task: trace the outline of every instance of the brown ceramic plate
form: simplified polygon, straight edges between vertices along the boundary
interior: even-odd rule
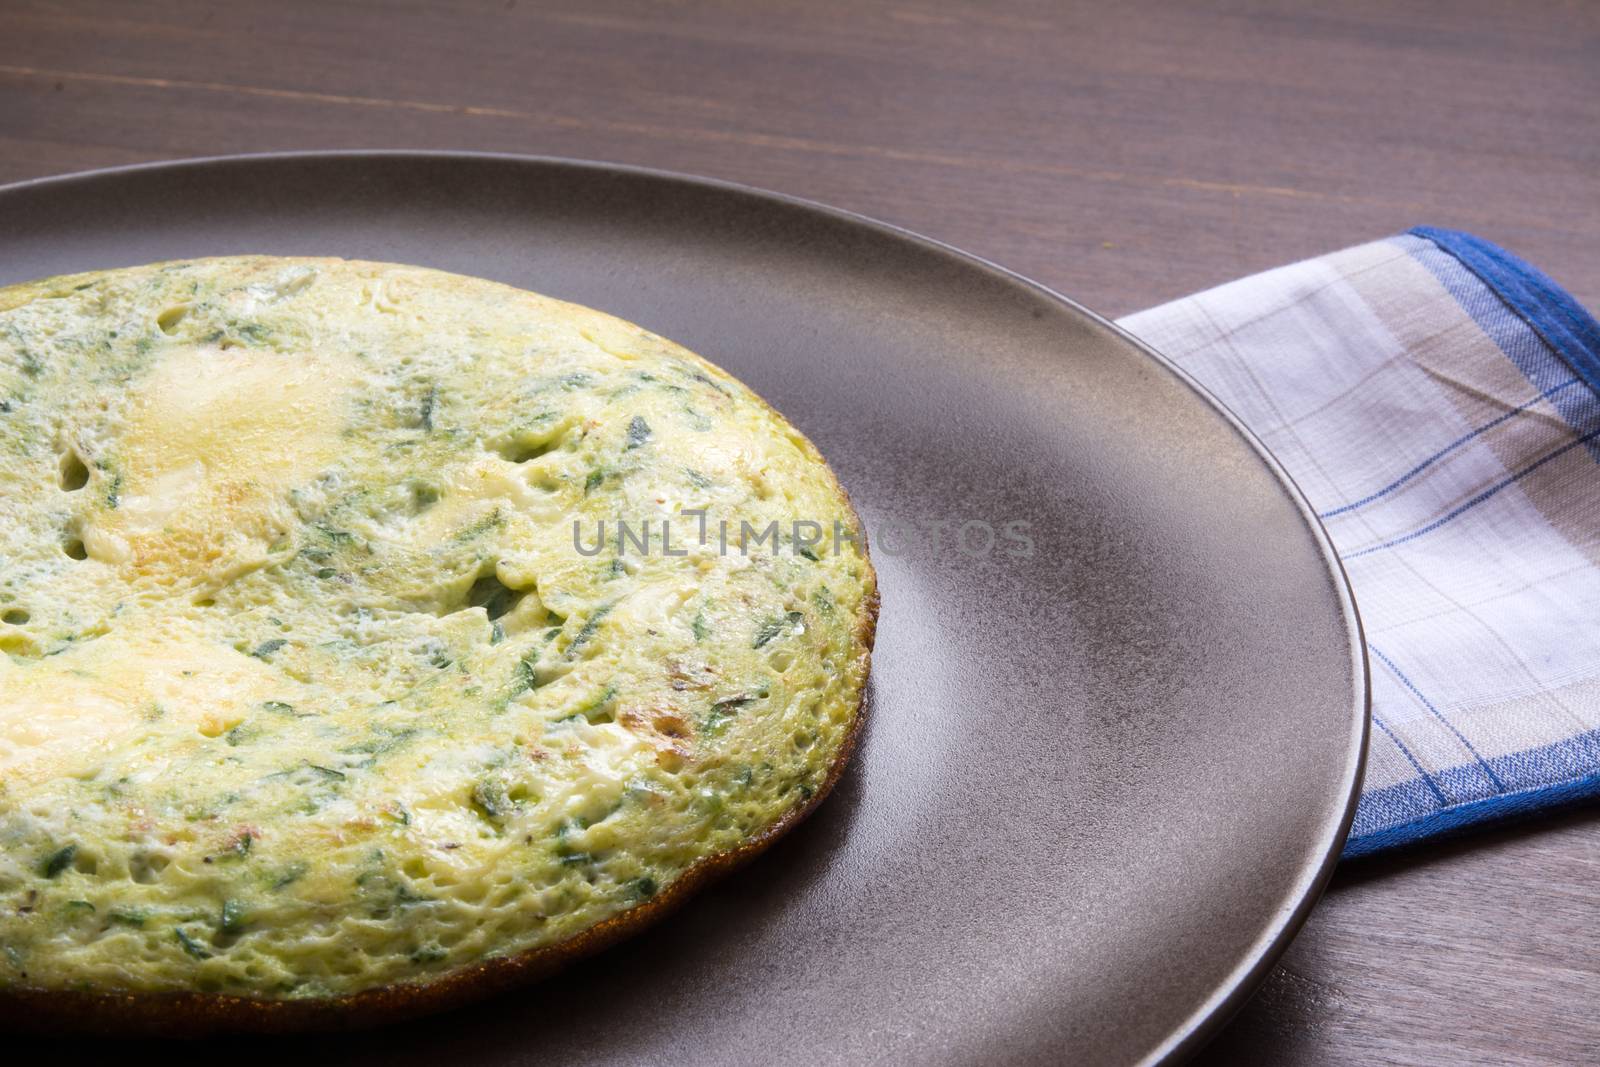
[[[1356,615],[1336,559],[1302,499],[1253,439],[1162,359],[1080,307],[1019,277],[928,240],[838,211],[721,183],[604,165],[492,156],[360,153],[230,158],[99,172],[0,188],[0,282],[167,259],[249,252],[394,260],[487,277],[603,309],[675,339],[740,376],[806,432],[831,461],[873,534],[883,600],[867,729],[855,761],[828,802],[790,837],[647,934],[548,980],[446,1015],[355,1036],[229,1041],[228,1059],[396,1064],[667,1063],[716,1064],[1142,1062],[1189,1053],[1238,1006],[1305,917],[1342,844],[1358,786],[1366,725],[1366,678]]]

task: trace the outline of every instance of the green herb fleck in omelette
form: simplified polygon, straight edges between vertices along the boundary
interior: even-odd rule
[[[708,863],[771,838],[825,793],[851,745],[866,679],[877,592],[854,513],[813,446],[735,379],[674,344],[600,313],[474,278],[375,263],[249,257],[174,263],[60,278],[0,290],[0,995],[184,993],[290,1003],[445,982],[488,960],[553,957],[596,926],[648,913]],[[767,530],[784,533],[740,552],[740,529]],[[790,535],[801,520],[826,536]]]

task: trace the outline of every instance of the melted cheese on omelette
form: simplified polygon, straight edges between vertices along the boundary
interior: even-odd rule
[[[0,291],[0,987],[139,992],[194,989],[263,997],[325,997],[438,976],[475,961],[556,944],[661,892],[693,865],[762,834],[824,785],[860,708],[875,591],[852,512],[814,448],[739,383],[681,348],[609,316],[487,282],[413,268],[355,262],[249,257],[176,263],[55,279]]]

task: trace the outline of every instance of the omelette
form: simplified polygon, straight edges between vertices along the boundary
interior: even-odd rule
[[[175,262],[61,277],[0,289],[0,1021],[120,1030],[278,1030],[369,1022],[435,1009],[547,971],[635,930],[805,817],[837,779],[859,728],[878,604],[860,521],[814,445],[735,378],[679,346],[609,315],[481,279],[386,263],[250,256]]]

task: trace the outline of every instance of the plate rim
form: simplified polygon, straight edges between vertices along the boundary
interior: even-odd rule
[[[1254,942],[1211,993],[1138,1062],[1144,1065],[1176,1063],[1187,1059],[1214,1037],[1252,996],[1304,924],[1332,877],[1353,821],[1362,790],[1371,725],[1371,671],[1361,619],[1347,573],[1324,526],[1302,490],[1282,464],[1238,416],[1182,367],[1113,321],[1048,286],[986,258],[899,225],[799,196],[730,180],[641,165],[562,156],[489,151],[374,148],[236,153],[146,161],[51,175],[0,184],[0,201],[21,193],[132,174],[213,170],[256,163],[309,161],[474,162],[628,176],[691,186],[819,215],[901,241],[1044,298],[1090,321],[1173,377],[1218,415],[1274,476],[1310,534],[1330,579],[1352,653],[1351,673],[1357,688],[1339,781],[1345,794],[1342,809],[1322,826],[1314,850],[1297,872],[1295,882]]]

